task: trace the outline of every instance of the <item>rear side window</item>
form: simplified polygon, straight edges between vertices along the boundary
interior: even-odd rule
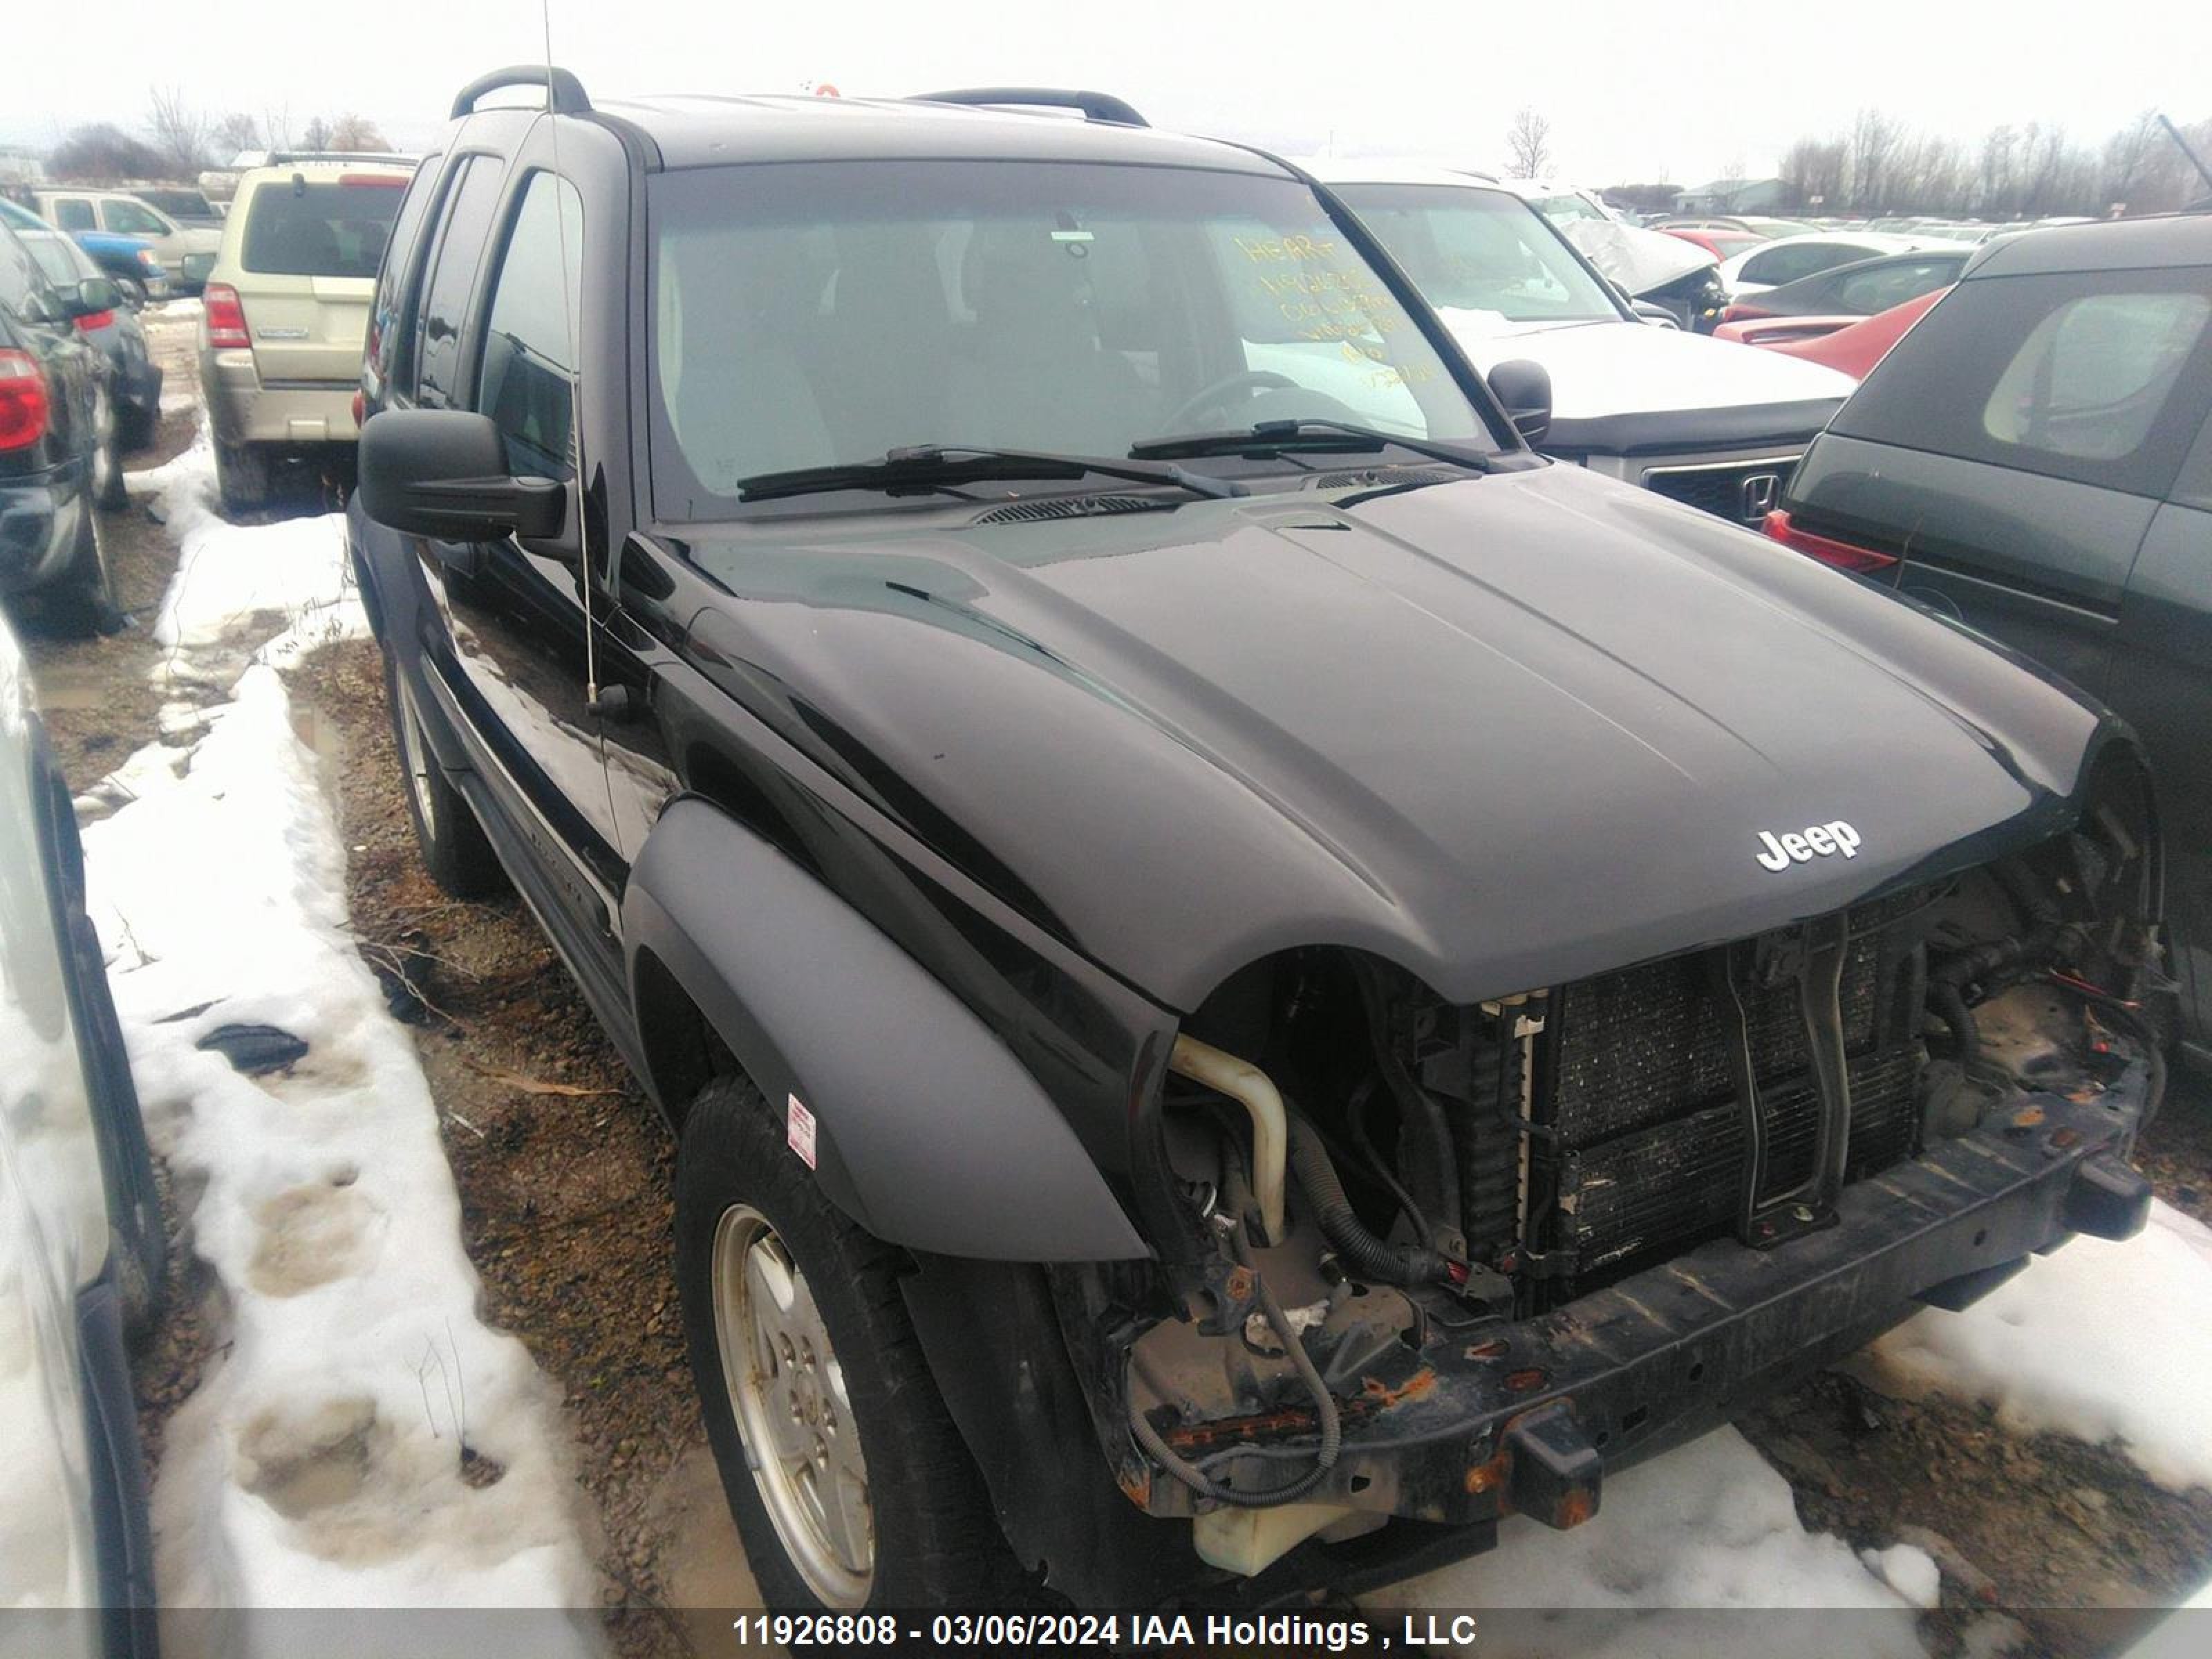
[[[572,388],[576,355],[574,344],[581,317],[579,278],[583,234],[580,203],[573,186],[547,173],[538,173],[526,188],[496,276],[485,332],[476,405],[499,428],[510,470],[514,475],[565,479],[571,476]]]
[[[1812,244],[1778,247],[1751,257],[1741,269],[1741,281],[1778,286],[1869,257],[1869,250],[1835,244]]]
[[[2130,453],[2142,445],[2212,316],[2212,299],[2203,294],[2094,294],[2068,301],[2042,319],[2010,361],[1983,409],[1984,430],[2000,442],[2089,459],[2111,460]]]
[[[440,174],[440,158],[434,155],[422,162],[404,191],[386,246],[369,331],[367,357],[377,388],[392,382],[406,328],[401,320],[408,300],[418,236]]]
[[[2186,269],[1987,277],[1962,283],[1881,362],[1832,424],[1844,434],[2148,495],[2164,494],[2212,403],[2212,270]]]
[[[64,198],[53,203],[52,219],[59,228],[73,231],[95,229],[96,223],[91,202],[82,198]]]
[[[396,175],[368,174],[342,180],[313,183],[296,174],[289,181],[267,180],[256,190],[248,208],[239,263],[245,270],[258,274],[364,278],[374,277],[406,183]]]
[[[460,332],[478,264],[491,224],[501,183],[501,165],[496,158],[481,155],[466,157],[451,190],[432,252],[415,333],[415,362],[418,401],[430,407],[448,407],[459,373]]]
[[[174,228],[152,210],[137,202],[124,199],[106,201],[102,204],[106,227],[112,233],[158,238],[170,234]]]
[[[1841,308],[1854,314],[1872,315],[1904,303],[1955,280],[1964,260],[1957,256],[1940,258],[1887,262],[1876,269],[1837,276],[1834,279]]]

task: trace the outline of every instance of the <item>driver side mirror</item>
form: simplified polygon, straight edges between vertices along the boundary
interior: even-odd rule
[[[64,309],[72,319],[94,315],[122,307],[125,304],[119,287],[106,276],[84,278],[73,290],[64,290],[62,296]]]
[[[373,520],[404,533],[455,542],[495,540],[509,533],[526,539],[553,538],[562,530],[568,490],[561,480],[511,475],[499,430],[490,417],[471,410],[394,409],[373,415],[360,429],[357,490],[363,509]]]
[[[1540,445],[1548,431],[1552,416],[1552,385],[1548,372],[1542,365],[1524,358],[1495,364],[1486,377],[1492,392],[1502,404],[1521,436],[1532,447]]]

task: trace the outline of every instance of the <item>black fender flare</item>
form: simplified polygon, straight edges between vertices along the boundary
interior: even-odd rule
[[[683,990],[780,1115],[795,1097],[816,1120],[816,1175],[825,1194],[859,1224],[884,1241],[945,1255],[1028,1262],[1132,1259],[1150,1254],[1079,1140],[1042,1088],[981,1019],[914,957],[784,854],[714,805],[691,796],[665,810],[634,862],[623,900],[623,924],[634,1008],[652,994],[640,970],[647,956]],[[660,1098],[672,1113],[684,1103]]]

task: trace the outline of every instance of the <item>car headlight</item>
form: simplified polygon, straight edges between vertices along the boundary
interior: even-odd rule
[[[137,257],[141,266],[150,274],[159,276],[161,272],[161,267],[154,252],[150,249],[141,251]]]

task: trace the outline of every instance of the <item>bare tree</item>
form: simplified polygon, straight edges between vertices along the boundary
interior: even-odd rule
[[[1547,171],[1551,159],[1548,118],[1530,106],[1524,106],[1517,112],[1507,135],[1510,174],[1524,179],[1536,178]]]
[[[292,129],[289,105],[264,108],[262,119],[262,125],[268,149],[284,150],[293,148]]]
[[[341,115],[329,130],[329,148],[350,152],[391,152],[394,148],[372,121],[348,111]]]
[[[228,164],[240,153],[264,149],[259,125],[251,114],[242,112],[233,112],[218,120],[213,128],[212,141],[218,163]]]
[[[149,88],[149,107],[146,124],[167,176],[191,179],[207,162],[210,125],[207,117],[187,104],[181,87]]]
[[[1843,138],[1821,140],[1808,137],[1796,140],[1784,155],[1778,172],[1798,206],[1838,206],[1844,203],[1847,149]]]
[[[165,158],[151,146],[111,124],[100,123],[76,128],[53,149],[47,159],[48,170],[58,179],[97,183],[161,176],[166,165]]]
[[[1881,209],[1889,167],[1901,135],[1899,125],[1875,107],[1863,107],[1855,118],[1848,140],[1849,193],[1852,204],[1863,211]]]
[[[331,129],[329,122],[319,116],[309,118],[302,132],[303,147],[311,152],[331,149],[330,140]]]
[[[2099,193],[2110,204],[2126,205],[2136,200],[2155,177],[2155,159],[2170,143],[2154,111],[2145,111],[2106,142]]]

